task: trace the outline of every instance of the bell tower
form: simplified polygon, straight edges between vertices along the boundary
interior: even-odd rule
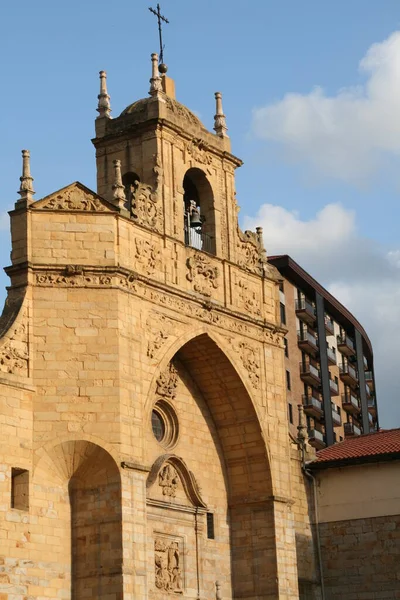
[[[158,65],[158,54],[151,54],[152,67],[149,96],[128,105],[117,118],[112,119],[105,71],[100,72],[99,115],[96,120],[96,137],[93,141],[96,148],[97,174],[97,194],[117,205],[121,213],[145,228],[207,253],[235,262],[242,260],[242,242],[253,244],[246,252],[253,253],[257,272],[263,260],[261,234],[244,237],[238,232],[234,172],[243,162],[232,154],[220,92],[215,93],[214,133],[208,131],[195,114],[175,99],[175,84],[166,74],[166,65]]]

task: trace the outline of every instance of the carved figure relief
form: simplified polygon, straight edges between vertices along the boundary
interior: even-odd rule
[[[160,251],[155,244],[150,242],[150,241],[139,238],[135,238],[135,242],[136,250],[135,257],[140,265],[142,266],[144,271],[146,275],[151,275],[159,264],[160,262]]]
[[[160,396],[172,399],[176,398],[176,394],[178,382],[178,374],[176,368],[172,362],[170,362],[168,368],[162,373],[160,375],[156,383],[156,393]]]
[[[195,255],[187,259],[187,265],[188,269],[187,278],[190,282],[193,282],[193,289],[198,292],[206,296],[211,296],[213,289],[217,288],[219,283],[218,281],[219,271],[217,267],[213,265],[211,261],[207,257],[200,254],[195,254]]]
[[[157,154],[154,154],[153,157],[155,162],[155,166],[153,167],[153,171],[155,175],[156,190],[157,192],[159,188],[162,183],[163,179],[163,169],[160,158]]]
[[[182,570],[180,546],[178,541],[174,541],[162,538],[156,538],[154,543],[155,553],[155,586],[160,590],[171,593],[179,594],[183,594],[183,575]]]
[[[154,189],[150,185],[144,184],[138,181],[135,181],[132,187],[132,198],[131,215],[134,221],[140,225],[146,226],[156,231],[161,231],[161,210],[158,206],[158,196]]]
[[[256,316],[260,316],[261,312],[260,301],[257,293],[255,289],[251,287],[251,285],[244,281],[245,280],[240,279],[237,285],[239,289],[239,295],[240,303],[244,310],[252,315]]]
[[[29,357],[28,350],[28,345],[27,328],[25,323],[26,311],[21,317],[21,322],[13,325],[7,332],[2,339],[3,344],[0,347],[0,372],[20,375],[24,376],[28,376],[28,361]]]
[[[167,464],[162,469],[159,474],[159,484],[162,489],[163,496],[168,496],[173,498],[176,496],[176,492],[179,482],[179,476],[176,470],[171,464]]]
[[[237,255],[237,263],[243,268],[257,274],[261,274],[263,270],[263,266],[267,260],[265,250],[262,241],[262,231],[260,227],[258,234],[247,229],[244,233],[238,228]]]

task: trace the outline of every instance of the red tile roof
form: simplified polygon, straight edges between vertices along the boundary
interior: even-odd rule
[[[399,429],[383,430],[377,432],[350,438],[321,450],[317,452],[317,458],[310,466],[317,466],[323,463],[350,462],[354,461],[361,462],[369,457],[378,457],[382,455],[392,455],[397,453],[400,460],[400,427]]]

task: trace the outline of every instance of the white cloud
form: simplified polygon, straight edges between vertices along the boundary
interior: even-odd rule
[[[390,158],[400,154],[400,31],[396,31],[381,43],[373,44],[359,64],[359,70],[367,76],[365,85],[342,89],[332,96],[327,96],[321,87],[316,87],[308,94],[288,93],[278,102],[253,110],[253,129],[258,137],[280,143],[288,159],[307,164],[315,174],[328,176],[353,183],[364,183],[381,168],[390,166]]]
[[[355,212],[347,210],[339,204],[327,205],[308,221],[302,220],[298,214],[270,204],[263,204],[255,218],[245,217],[244,224],[246,229],[253,229],[260,224],[263,228],[265,244],[269,255],[288,254],[323,285],[349,309],[365,328],[373,345],[381,426],[386,427],[400,426],[400,415],[399,386],[396,375],[399,371],[400,355],[400,249],[394,249],[388,252],[382,245],[362,237],[357,231]]]

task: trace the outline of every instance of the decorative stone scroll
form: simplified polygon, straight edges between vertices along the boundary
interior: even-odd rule
[[[33,208],[38,209],[43,209],[77,211],[108,211],[113,210],[112,206],[89,189],[77,182],[67,187],[62,189],[55,193],[33,204]]]
[[[170,593],[179,594],[183,594],[183,583],[182,560],[180,542],[175,540],[162,537],[157,537],[154,542],[155,558],[155,585],[157,589]]]
[[[175,498],[177,489],[180,481],[179,476],[176,470],[172,465],[167,463],[162,469],[159,474],[159,486],[161,487],[163,495],[170,497]]]
[[[219,282],[218,283],[219,272],[218,268],[205,256],[199,253],[187,259],[188,272],[186,277],[191,282],[193,282],[193,289],[205,296],[211,296],[213,289],[218,288]]]
[[[170,362],[167,368],[158,378],[156,384],[156,391],[157,395],[167,398],[172,399],[176,397],[177,388],[178,384],[178,373],[176,368],[172,362]]]
[[[158,205],[158,195],[154,189],[150,185],[135,181],[132,187],[132,197],[131,214],[132,218],[137,224],[145,226],[158,232],[161,232],[161,209]]]
[[[167,110],[177,117],[183,119],[187,121],[192,125],[204,129],[204,127],[199,119],[186,107],[170,97],[166,96],[165,99],[165,103]]]
[[[260,276],[263,272],[263,266],[267,261],[266,255],[262,240],[262,229],[257,227],[257,232],[253,232],[249,230],[243,232],[238,228],[237,253],[237,263],[243,268]]]

